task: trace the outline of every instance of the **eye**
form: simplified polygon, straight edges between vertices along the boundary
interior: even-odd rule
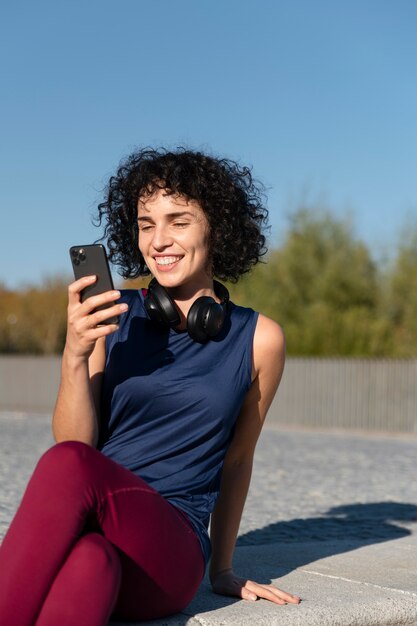
[[[150,231],[153,227],[152,225],[145,223],[139,223],[138,225],[139,229],[141,232],[145,232]]]
[[[189,223],[183,222],[175,222],[174,225],[177,228],[183,228],[189,225],[187,224]]]

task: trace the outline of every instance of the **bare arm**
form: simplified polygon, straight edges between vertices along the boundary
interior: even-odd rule
[[[53,417],[52,427],[55,441],[76,440],[96,447],[98,441],[99,427],[99,416],[98,411],[102,377],[105,361],[105,337],[116,330],[117,326],[113,324],[96,326],[113,315],[119,315],[127,309],[122,305],[114,305],[105,310],[93,312],[96,307],[107,302],[114,302],[121,294],[116,291],[110,291],[87,299],[83,304],[80,300],[80,293],[83,288],[95,281],[95,277],[86,277],[72,283],[69,287],[68,320],[66,344],[63,353],[61,371],[61,381]]]
[[[278,387],[283,372],[285,357],[285,343],[282,331],[276,323],[261,315],[257,325],[254,341],[254,373],[255,377],[246,397],[236,424],[234,437],[226,456],[223,469],[220,493],[211,521],[212,556],[210,564],[210,579],[215,592],[227,595],[237,595],[247,599],[266,598],[278,604],[295,603],[299,602],[299,598],[278,589],[271,585],[260,585],[252,581],[248,581],[234,574],[232,567],[233,554],[241,518],[250,482],[255,448],[268,410]]]

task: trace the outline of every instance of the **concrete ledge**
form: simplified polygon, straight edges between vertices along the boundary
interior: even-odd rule
[[[205,579],[196,597],[184,612],[173,617],[141,623],[136,626],[295,626],[354,626],[417,625],[417,535],[413,534],[407,537],[353,549],[350,542],[314,542],[237,547],[235,558],[237,570],[261,582],[273,582],[285,590],[298,594],[304,599],[300,605],[278,606],[263,600],[252,603],[214,595]],[[112,626],[122,626],[122,622],[112,622]],[[324,558],[319,558],[324,552],[330,555]],[[299,567],[300,561],[308,564]]]

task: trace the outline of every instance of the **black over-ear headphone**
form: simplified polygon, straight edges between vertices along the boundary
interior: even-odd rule
[[[195,342],[204,343],[219,333],[222,328],[226,315],[229,298],[229,293],[226,287],[217,281],[214,281],[214,292],[221,302],[217,303],[211,296],[202,296],[196,299],[189,311],[187,317],[187,330],[190,336]],[[181,319],[175,303],[165,288],[158,283],[156,279],[152,279],[145,294],[144,302],[147,313],[150,319],[174,328],[180,324]]]

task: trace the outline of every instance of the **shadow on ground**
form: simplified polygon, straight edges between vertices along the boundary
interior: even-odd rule
[[[265,546],[269,544],[280,544],[282,551],[279,562],[274,562],[273,554],[263,549],[256,558],[249,560],[244,551],[236,550],[236,572],[266,584],[294,570],[321,559],[371,545],[405,537],[413,534],[406,525],[417,522],[417,504],[386,502],[375,503],[359,503],[343,505],[330,509],[325,516],[276,522],[259,529],[248,532],[238,538],[237,544],[238,548],[248,546]],[[230,598],[213,594],[206,575],[197,596],[183,612],[165,620],[154,620],[146,624],[177,626],[186,626],[190,618],[197,614],[223,608],[238,602],[239,598]],[[112,626],[122,626],[122,622],[112,622]],[[298,550],[297,543],[302,544]]]
[[[409,523],[417,522],[417,506],[413,504],[389,502],[378,502],[380,503],[351,504],[334,507],[328,511],[326,515],[320,517],[277,522],[260,529],[249,532],[239,537],[236,545],[258,545],[272,543],[310,541],[326,541],[351,540],[355,548],[366,545],[399,538],[408,535],[411,531],[395,522]],[[324,547],[325,556],[329,556]]]
[[[237,547],[273,544],[281,544],[283,548],[279,563],[274,563],[265,550],[261,551],[258,558],[252,562],[237,553],[236,561],[239,561],[239,570],[236,566],[237,573],[246,575],[250,578],[255,578],[258,582],[266,584],[294,570],[324,558],[354,550],[365,546],[384,542],[408,536],[413,533],[405,525],[417,522],[417,504],[386,502],[348,504],[331,508],[325,516],[276,522],[259,529],[248,532],[238,538]],[[179,621],[177,625],[186,624],[188,618],[204,607],[204,611],[215,610],[232,604],[239,599],[213,595],[206,577],[197,597],[185,612],[184,622]],[[303,544],[302,548],[297,550],[297,543]],[[177,617],[182,620],[182,615]]]

